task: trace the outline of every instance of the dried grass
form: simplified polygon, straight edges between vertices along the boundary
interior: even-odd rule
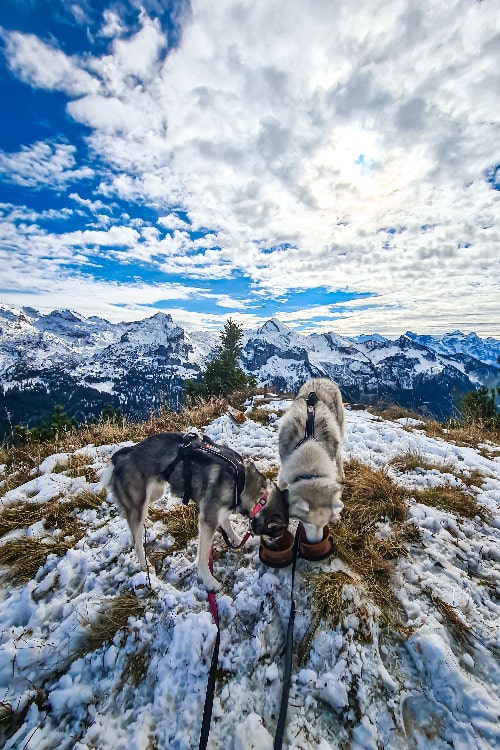
[[[422,415],[398,405],[388,405],[386,406],[369,406],[368,408],[370,412],[387,420],[393,421],[404,418],[414,419],[421,421],[425,421],[425,419]]]
[[[260,471],[261,474],[271,481],[276,482],[277,478],[279,474],[279,466],[271,465],[266,468]]]
[[[57,464],[53,471],[55,473],[64,473],[66,476],[74,478],[80,477],[84,477],[88,483],[96,483],[99,481],[99,477],[95,469],[90,464],[92,461],[91,457],[85,454],[79,453],[70,453],[65,463]]]
[[[471,447],[476,449],[487,440],[498,443],[500,443],[500,430],[486,429],[474,424],[467,425],[463,424],[451,424],[448,426],[444,426],[437,422],[433,421],[426,421],[425,428],[427,436],[440,438],[448,442],[461,446]]]
[[[47,502],[42,503],[28,502],[23,502],[7,506],[0,510],[0,537],[15,529],[25,528],[44,520],[47,527],[59,530],[65,536],[74,533],[79,524],[72,512],[76,510],[94,509],[100,506],[105,498],[106,494],[104,490],[98,493],[94,493],[90,491],[82,491],[64,500],[58,496]]]
[[[411,490],[412,497],[419,503],[471,519],[478,517],[483,521],[487,521],[490,517],[489,511],[483,506],[479,504],[474,496],[458,488],[444,485],[436,487],[430,487],[423,490]]]
[[[118,596],[105,599],[100,603],[100,609],[96,620],[81,617],[80,622],[87,632],[87,638],[85,643],[82,647],[82,653],[87,653],[101,647],[104,643],[113,641],[118,632],[127,629],[129,618],[136,618],[141,616],[145,608],[145,600],[139,600],[134,594],[123,594]]]
[[[246,414],[247,418],[259,424],[266,425],[269,423],[269,412],[267,412],[258,408],[253,408],[252,411]]]
[[[146,676],[150,657],[149,651],[145,648],[128,655],[124,669],[122,680],[136,687],[144,678]]]
[[[319,616],[327,620],[334,626],[339,623],[344,606],[344,586],[349,585],[356,585],[356,580],[342,572],[320,572],[305,575],[305,580],[312,585],[315,608]]]
[[[165,526],[167,533],[174,537],[174,545],[168,548],[163,556],[169,555],[171,553],[185,548],[189,542],[198,535],[198,512],[195,503],[189,503],[189,505],[180,505],[167,510],[152,506],[149,509],[149,518],[154,521],[159,521]]]
[[[476,424],[466,424],[453,421],[443,424],[430,417],[426,417],[398,406],[388,406],[387,408],[381,407],[369,407],[370,412],[385,419],[392,420],[403,418],[410,418],[420,420],[423,424],[417,429],[423,429],[429,437],[439,438],[456,445],[470,447],[481,450],[479,446],[488,440],[494,443],[500,443],[500,428],[486,428]],[[400,425],[405,429],[413,431],[414,427]],[[491,454],[485,452],[486,457]]]
[[[10,580],[16,583],[25,583],[33,579],[50,554],[62,556],[74,545],[78,538],[78,533],[75,533],[75,538],[70,541],[66,539],[46,541],[39,538],[30,538],[26,537],[10,540],[0,545],[0,565],[9,565],[9,574]],[[79,538],[84,535],[82,531]]]
[[[436,470],[442,473],[449,473],[454,474],[455,470],[451,463],[426,459],[422,454],[414,451],[409,451],[405,453],[395,457],[389,461],[389,465],[402,472],[410,472],[418,469],[429,470]]]
[[[477,487],[482,487],[485,477],[482,472],[477,469],[473,469],[467,474],[460,472],[455,475],[468,487],[474,486]]]
[[[425,591],[440,613],[444,623],[447,626],[454,638],[464,646],[470,645],[470,637],[472,634],[471,628],[459,615],[456,608],[446,602],[441,598],[433,593],[428,587]]]
[[[351,460],[345,464],[346,481],[343,497],[344,506],[339,523],[331,528],[333,538],[338,554],[350,567],[381,611],[381,619],[384,624],[397,626],[402,624],[401,618],[402,608],[391,586],[393,560],[407,555],[407,545],[419,541],[419,533],[416,526],[407,522],[407,499],[405,491],[394,483],[383,470],[375,470],[356,460]],[[380,521],[391,522],[392,534],[380,539],[377,534]]]
[[[14,582],[24,583],[35,577],[39,569],[51,553],[61,557],[84,536],[85,526],[73,513],[78,510],[99,508],[105,498],[105,491],[94,493],[90,491],[81,491],[63,501],[58,497],[44,503],[25,502],[3,508],[0,514],[0,537],[19,528],[25,528],[41,521],[55,536],[42,538],[38,537],[23,537],[9,540],[0,545],[0,565],[9,566],[9,575]]]

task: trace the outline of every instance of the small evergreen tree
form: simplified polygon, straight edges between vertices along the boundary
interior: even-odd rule
[[[189,380],[185,381],[186,395],[191,400],[197,397],[207,397],[212,395],[226,396],[235,390],[239,390],[256,385],[255,377],[249,376],[239,367],[237,363],[242,351],[242,326],[229,318],[220,334],[221,343],[216,349],[213,357],[207,364],[205,371],[197,381]]]
[[[117,409],[111,404],[107,404],[102,410],[99,418],[101,422],[106,422],[119,425],[124,423],[125,419],[123,414],[121,410]]]
[[[50,423],[45,423],[37,427],[29,428],[27,426],[17,425],[13,427],[14,444],[27,444],[43,442],[45,440],[58,439],[63,433],[76,427],[76,421],[68,416],[64,411],[62,405],[56,404],[51,417]]]

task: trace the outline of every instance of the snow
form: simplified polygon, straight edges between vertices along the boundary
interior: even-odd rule
[[[390,477],[410,490],[439,483],[458,483],[456,474],[480,470],[485,478],[476,499],[493,513],[491,521],[465,519],[410,500],[410,515],[421,531],[422,543],[411,546],[409,557],[397,560],[393,584],[406,613],[407,637],[381,630],[372,614],[368,613],[373,642],[361,637],[357,587],[344,588],[346,609],[342,622],[334,628],[320,621],[306,664],[293,666],[285,745],[290,750],[375,749],[483,750],[500,747],[499,698],[500,607],[497,596],[500,588],[500,460],[490,444],[490,458],[475,450],[426,436],[419,423],[385,421],[365,411],[347,411],[344,453],[376,468],[387,467],[391,457],[411,451],[454,468],[452,473],[418,470],[403,474],[389,467]],[[139,572],[126,524],[107,500],[97,509],[77,513],[86,526],[85,536],[62,557],[51,555],[27,585],[14,585],[6,575],[0,581],[0,697],[22,715],[20,726],[5,744],[6,749],[146,750],[151,747],[185,750],[198,746],[207,676],[216,630],[208,610],[207,595],[196,576],[194,540],[185,550],[169,555],[155,576]],[[226,550],[216,538],[215,575],[224,585],[217,599],[222,626],[218,680],[209,743],[211,750],[271,750],[281,695],[282,655],[290,598],[290,569],[270,570],[258,560],[258,540],[253,538],[242,552]],[[209,436],[255,459],[261,470],[278,464],[277,422],[262,426],[249,419],[239,427],[224,415],[206,426]],[[67,453],[46,458],[33,480],[5,494],[0,503],[9,505],[28,499],[33,503],[97,487],[53,471],[68,461]],[[116,595],[135,593],[144,608],[112,640],[94,651],[85,650],[87,627]],[[317,564],[297,561],[295,638],[298,645],[312,621],[311,590],[305,575],[314,571],[347,570],[339,557]],[[455,639],[432,599],[434,594],[450,605],[472,634],[463,643]],[[83,448],[93,466],[102,471],[118,444]],[[160,523],[147,526],[147,549],[169,546]],[[135,684],[130,674],[130,660],[143,658],[144,674]],[[168,508],[179,502],[167,492],[160,504]],[[288,408],[289,402],[274,402],[272,412]],[[235,516],[234,524],[242,533],[247,521]],[[391,532],[387,524],[379,525],[379,538]]]

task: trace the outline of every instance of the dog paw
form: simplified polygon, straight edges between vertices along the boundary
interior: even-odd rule
[[[204,585],[208,592],[213,592],[215,593],[221,590],[222,584],[216,580],[213,576],[207,577],[209,576],[203,576],[202,579]]]
[[[152,574],[156,575],[156,570],[152,563],[147,559],[146,561],[146,565],[142,566],[141,565],[141,570],[146,573]]]

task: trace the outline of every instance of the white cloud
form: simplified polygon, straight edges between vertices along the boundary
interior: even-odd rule
[[[12,71],[24,81],[36,87],[51,90],[60,90],[71,96],[78,96],[95,92],[99,89],[99,82],[82,67],[82,62],[77,58],[70,57],[60,50],[45,43],[34,35],[21,33],[13,31],[3,31],[2,35],[5,43],[5,53],[8,64]]]
[[[70,94],[69,115],[90,128],[89,145],[113,170],[101,178],[100,197],[142,201],[158,208],[160,226],[174,232],[162,241],[155,232],[128,235],[131,259],[158,257],[161,269],[191,278],[229,278],[234,270],[252,277],[260,292],[276,295],[293,288],[324,287],[378,293],[376,307],[349,306],[333,324],[340,333],[358,333],[368,329],[393,334],[410,327],[425,330],[459,326],[468,319],[493,332],[499,325],[495,307],[500,206],[500,193],[484,184],[483,170],[499,162],[500,110],[498,43],[500,32],[500,2],[425,0],[417,6],[404,0],[346,2],[274,0],[257,4],[236,4],[230,0],[194,0],[179,46],[164,57],[167,41],[158,23],[143,14],[141,31],[127,39],[116,15],[106,14],[101,32],[115,37],[105,57],[72,58],[32,38],[9,34],[11,67],[26,81]],[[213,229],[206,253],[190,254],[190,249],[203,247],[203,240],[191,242],[185,230]],[[190,228],[168,209],[173,205],[188,213]],[[269,254],[261,251],[286,242],[293,247]],[[53,72],[55,59],[68,74],[64,81]],[[296,313],[290,320],[303,323],[312,316]],[[48,60],[48,72],[38,72],[39,61]],[[379,230],[402,227],[397,235]]]
[[[126,31],[126,29],[117,13],[110,9],[105,9],[103,12],[103,24],[99,33],[105,37],[112,37],[119,36]]]
[[[166,229],[170,230],[179,229],[187,229],[191,226],[181,218],[175,213],[171,213],[171,214],[159,217],[157,221],[158,224]]]
[[[106,211],[110,209],[103,201],[99,200],[92,201],[91,199],[82,198],[78,193],[70,193],[68,197],[82,207],[87,208],[90,212],[95,213],[101,211]]]
[[[69,144],[53,144],[39,141],[28,147],[23,147],[18,153],[10,153],[0,152],[0,172],[4,181],[27,187],[35,188],[43,186],[55,189],[59,189],[74,181],[91,178],[94,173],[92,169],[85,166],[76,168],[76,148]]]

